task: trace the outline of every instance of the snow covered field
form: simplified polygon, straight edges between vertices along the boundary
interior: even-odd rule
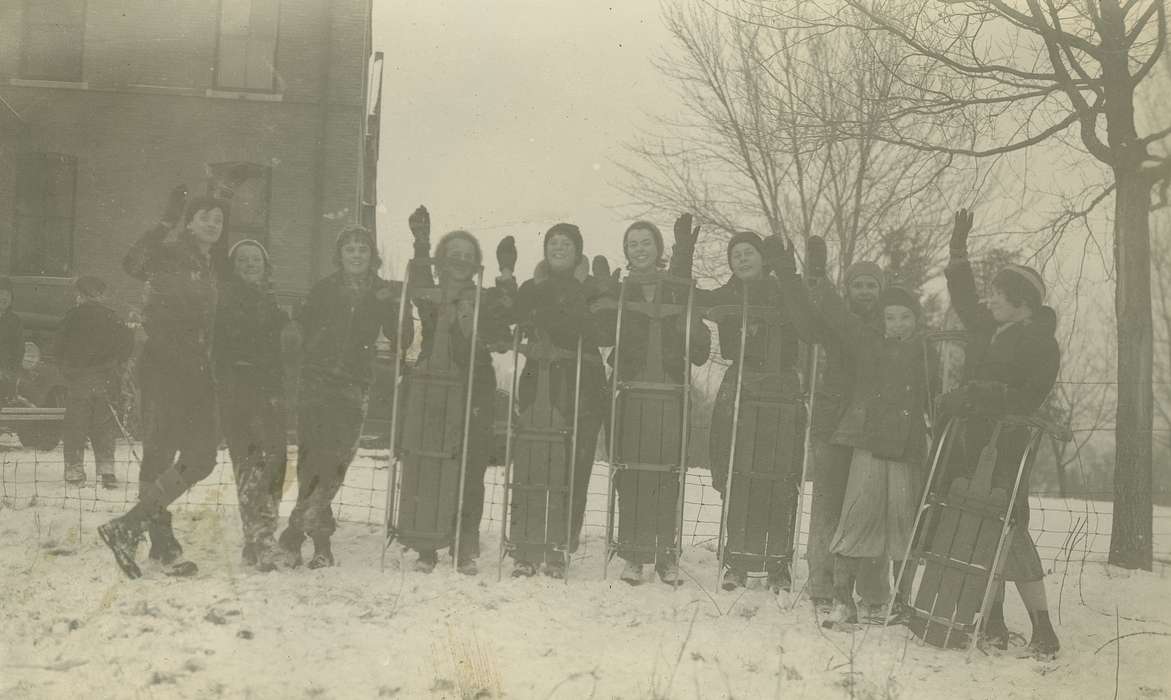
[[[1034,532],[1041,540],[1053,616],[1064,650],[1054,662],[944,651],[919,645],[905,628],[868,628],[854,634],[821,630],[804,596],[774,596],[758,587],[730,594],[717,589],[713,536],[719,503],[705,485],[706,472],[691,476],[684,569],[691,581],[675,592],[651,580],[637,588],[602,578],[601,499],[592,497],[585,544],[567,583],[538,578],[496,581],[499,512],[486,513],[480,575],[466,578],[443,566],[428,576],[409,571],[414,556],[390,549],[385,572],[379,567],[384,459],[364,452],[341,494],[343,521],[335,538],[336,569],[259,574],[239,567],[240,535],[230,471],[221,468],[176,509],[175,530],[202,571],[195,579],[173,580],[150,568],[139,582],[123,578],[93,528],[133,499],[133,489],[63,488],[59,454],[8,449],[0,457],[0,697],[317,698],[379,697],[692,698],[731,697],[986,698],[1081,697],[1155,698],[1171,696],[1171,615],[1165,602],[1171,590],[1165,566],[1154,573],[1113,570],[1100,561],[1110,504],[1088,504],[1078,513],[1066,504],[1034,502]],[[1010,629],[1027,635],[1029,622],[1012,592],[1006,610]],[[598,467],[590,492],[605,493],[605,468]],[[119,469],[132,478],[133,461],[123,444]],[[1159,533],[1155,548],[1166,558],[1171,536]],[[804,583],[804,566],[798,564],[796,589]],[[499,504],[498,485],[487,496]]]

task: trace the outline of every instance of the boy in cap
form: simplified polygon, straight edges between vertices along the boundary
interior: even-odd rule
[[[121,366],[129,357],[133,348],[133,334],[105,303],[106,284],[99,277],[83,276],[76,281],[77,303],[64,317],[58,339],[57,353],[67,382],[67,397],[63,431],[64,437],[65,481],[70,484],[81,485],[85,484],[84,453],[87,437],[93,446],[97,472],[104,488],[116,488],[117,482],[114,471],[114,442],[116,430],[113,404],[119,395]]]

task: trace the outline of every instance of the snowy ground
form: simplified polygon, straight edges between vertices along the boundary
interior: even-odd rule
[[[599,499],[592,499],[587,541],[567,583],[543,579],[496,579],[497,512],[486,514],[480,576],[464,577],[442,567],[429,576],[409,572],[412,557],[390,550],[385,571],[379,569],[384,463],[373,453],[363,454],[341,495],[345,521],[334,538],[339,567],[258,575],[239,566],[240,531],[229,470],[219,470],[176,510],[176,530],[201,570],[196,579],[174,580],[149,569],[138,582],[123,578],[93,528],[133,499],[133,490],[68,489],[60,485],[60,453],[35,454],[11,449],[0,456],[0,697],[54,698],[63,696],[180,698],[509,697],[599,698],[822,697],[899,698],[1167,697],[1171,692],[1171,613],[1164,602],[1171,591],[1165,567],[1152,574],[1108,568],[1099,560],[1102,506],[1035,503],[1046,514],[1034,533],[1042,539],[1054,620],[1065,648],[1055,662],[945,651],[919,645],[903,627],[847,634],[820,629],[804,596],[776,597],[757,587],[732,594],[718,590],[712,538],[714,498],[698,475],[689,490],[688,547],[683,564],[690,582],[675,592],[654,581],[635,588],[602,576]],[[1028,622],[1011,593],[1007,613],[1010,628],[1027,635]],[[133,461],[123,445],[122,475],[132,477]],[[605,491],[604,468],[599,468],[591,492]],[[1162,532],[1155,546],[1165,557],[1171,538]],[[489,488],[489,500],[498,504],[499,487]],[[796,587],[804,582],[803,566],[798,566]]]

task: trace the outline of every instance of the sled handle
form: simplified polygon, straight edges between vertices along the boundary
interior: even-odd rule
[[[502,499],[503,503],[502,511],[500,554],[498,564],[498,583],[502,578],[503,563],[506,556],[510,522],[509,503],[510,498],[512,469],[512,455],[513,417],[518,379],[519,359],[519,351],[521,328],[519,324],[514,328],[513,337],[513,370],[509,388],[509,397],[507,414],[504,485]]]
[[[616,316],[614,345],[610,357],[612,361],[610,426],[607,455],[609,463],[608,476],[606,530],[606,549],[603,559],[603,580],[606,579],[610,559],[614,551],[613,540],[614,517],[616,496],[615,489],[616,434],[619,388],[620,353],[623,312],[627,286],[625,278],[620,282]]]
[[[695,307],[695,281],[687,277],[686,281],[688,292],[684,330],[683,385],[683,407],[682,405],[678,490],[676,505],[675,540],[673,544],[675,559],[674,563],[677,569],[682,555],[683,539],[683,524],[686,480],[688,460],[691,403],[690,399],[691,381],[691,363],[692,335]],[[678,586],[673,584],[673,589],[677,590]],[[659,550],[656,548],[656,559]]]
[[[389,442],[389,462],[387,476],[386,501],[384,509],[384,535],[380,559],[380,571],[385,571],[386,552],[393,538],[391,523],[397,510],[394,500],[397,493],[398,462],[396,456],[399,405],[403,375],[402,364],[405,354],[399,341],[399,352],[395,353],[394,369],[392,385],[393,389]],[[409,290],[411,266],[409,260],[405,267],[403,284],[400,296],[397,321],[400,334],[406,318],[407,301],[409,296]]]
[[[472,329],[469,346],[468,373],[465,404],[463,434],[460,466],[459,489],[457,500],[456,524],[453,542],[453,569],[458,570],[460,553],[462,521],[469,449],[469,438],[471,434],[470,422],[472,410],[475,369],[475,362],[477,346],[484,269],[481,265],[476,273],[477,279],[473,307]]]
[[[579,435],[579,422],[581,398],[581,386],[583,351],[583,336],[579,333],[577,341],[576,355],[573,424],[568,474],[568,498],[566,510],[566,540],[564,557],[565,569],[564,582],[568,585],[572,558],[573,524],[575,508],[574,504],[577,461],[576,463]]]
[[[748,288],[746,284],[742,286],[742,302],[740,306],[740,345],[738,351],[736,380],[730,437],[729,454],[721,507],[721,515],[717,540],[717,586],[725,568],[726,556],[726,549],[724,541],[728,526],[728,519],[737,443],[747,339],[748,313]],[[766,547],[765,553],[767,558],[768,551]]]

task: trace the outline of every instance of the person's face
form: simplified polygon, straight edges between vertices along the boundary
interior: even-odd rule
[[[1000,288],[994,285],[990,285],[988,294],[985,300],[986,305],[996,322],[1001,324],[1025,320],[1030,314],[1028,307],[1024,304],[1018,306],[1011,303]]]
[[[880,292],[880,286],[878,280],[868,275],[860,275],[850,280],[847,291],[849,300],[855,309],[862,313],[868,312],[874,307]]]
[[[635,272],[649,272],[655,270],[659,255],[654,235],[651,231],[644,229],[634,229],[626,236],[625,253],[630,269]]]
[[[364,275],[369,272],[373,252],[367,243],[357,240],[348,240],[340,247],[340,258],[343,271],[348,275],[357,276]]]
[[[912,310],[906,307],[891,305],[883,308],[886,336],[900,340],[906,340],[913,335],[916,325],[916,319]]]
[[[4,313],[11,307],[12,301],[12,293],[6,289],[0,289],[0,313]]]
[[[234,268],[238,276],[244,281],[250,284],[258,284],[263,280],[265,273],[265,267],[264,256],[260,249],[253,245],[244,245],[237,248],[233,257]]]
[[[733,274],[741,280],[750,280],[759,279],[763,272],[763,258],[756,248],[748,242],[741,242],[732,247],[730,258],[730,264]]]
[[[449,240],[445,247],[444,256],[444,269],[452,278],[458,281],[464,281],[469,280],[474,276],[477,265],[476,264],[475,247],[473,243],[463,238],[454,238]]]
[[[188,225],[189,229],[199,243],[208,246],[214,245],[219,240],[223,230],[223,211],[217,207],[197,210]]]
[[[576,263],[576,247],[568,235],[556,234],[550,237],[545,247],[545,257],[551,269],[562,272],[572,269]]]

